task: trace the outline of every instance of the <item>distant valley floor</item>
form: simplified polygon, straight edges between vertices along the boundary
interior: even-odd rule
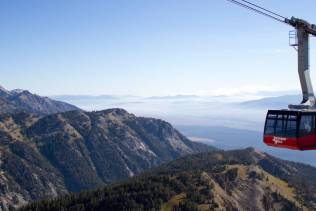
[[[265,145],[262,141],[262,133],[255,131],[240,129],[225,127],[205,126],[201,126],[193,125],[189,126],[177,125],[176,128],[183,134],[188,137],[193,137],[192,141],[196,141],[211,145],[221,149],[236,149],[248,147],[253,147],[260,150],[268,153],[282,159],[305,163],[311,165],[316,166],[316,153],[313,151],[296,151],[284,149],[272,148]]]

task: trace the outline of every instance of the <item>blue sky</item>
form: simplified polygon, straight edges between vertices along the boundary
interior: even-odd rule
[[[1,75],[0,84],[8,89],[21,88],[44,95],[67,94],[88,94],[145,95],[202,94],[231,94],[236,92],[262,90],[299,90],[299,85],[296,67],[296,52],[288,46],[288,32],[292,28],[261,16],[257,15],[223,0],[106,0],[100,1],[66,0],[0,0],[0,71]],[[316,14],[314,10],[316,4],[315,0],[252,0],[254,2],[271,9],[287,17],[295,16],[316,22]],[[316,38],[311,38],[311,65],[312,79],[316,82]]]

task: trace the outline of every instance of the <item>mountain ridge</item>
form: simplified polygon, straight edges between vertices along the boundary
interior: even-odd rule
[[[41,116],[56,113],[74,110],[80,110],[75,106],[64,102],[53,100],[47,97],[42,97],[38,95],[32,93],[27,90],[17,89],[9,91],[0,86],[0,113],[14,113],[23,111],[36,114]]]

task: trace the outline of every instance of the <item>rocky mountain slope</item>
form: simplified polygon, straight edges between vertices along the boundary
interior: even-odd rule
[[[251,148],[243,150],[227,151],[216,151],[192,155],[184,157],[124,182],[112,185],[99,190],[75,194],[49,201],[44,201],[27,205],[21,210],[254,210],[316,210],[316,183],[313,179],[316,173],[316,168],[302,164],[280,160],[264,153],[258,152]]]
[[[210,149],[203,145],[191,142],[166,122],[156,119],[137,117],[121,109],[112,109],[96,112],[73,111],[55,114],[39,118],[34,115],[26,113],[4,114],[0,116],[0,210],[6,210],[13,207],[17,207],[31,201],[55,197],[71,192],[101,187],[114,181],[118,181],[137,174],[145,170],[184,155]]]
[[[0,86],[0,113],[14,113],[22,111],[33,113],[39,115],[45,115],[62,112],[74,110],[79,110],[77,107],[60,101],[53,100],[47,97],[43,97],[33,94],[26,90],[15,90],[9,91]]]

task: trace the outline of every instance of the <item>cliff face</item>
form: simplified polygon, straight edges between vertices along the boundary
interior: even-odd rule
[[[137,174],[145,170],[184,155],[210,149],[197,143],[193,143],[178,132],[168,123],[161,120],[137,117],[121,109],[112,109],[98,112],[73,111],[46,116],[41,118],[27,113],[20,113],[0,115],[0,207],[5,210],[14,205],[18,206],[30,201],[54,197],[65,193],[101,187],[111,182],[121,180]]]

